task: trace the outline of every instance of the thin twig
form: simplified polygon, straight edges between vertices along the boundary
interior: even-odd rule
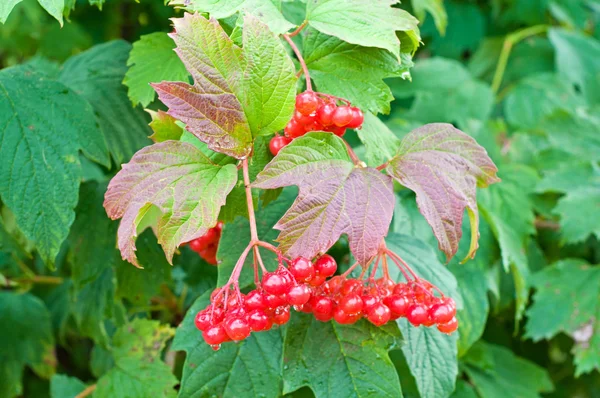
[[[288,34],[286,36],[293,37],[297,35],[307,26],[308,22],[307,20],[304,20],[302,24],[297,27],[294,31]]]
[[[75,396],[75,398],[84,398],[86,397],[95,391],[96,387],[96,384],[92,384],[82,391],[82,392]]]
[[[310,74],[308,68],[304,59],[298,48],[293,41],[289,35],[285,34],[284,33],[283,37],[288,43],[294,52],[301,66],[305,76],[306,84],[307,91],[312,91],[312,86],[310,78]]]

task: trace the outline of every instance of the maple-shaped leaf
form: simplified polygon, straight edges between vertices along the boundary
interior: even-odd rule
[[[226,197],[237,181],[237,170],[235,165],[229,164],[222,166],[215,164],[201,150],[189,143],[174,141],[166,141],[142,149],[133,157],[111,181],[105,196],[104,206],[109,216],[113,219],[122,218],[118,232],[118,245],[124,259],[139,267],[134,250],[138,227],[147,213],[159,211],[156,223],[158,241],[162,246],[170,263],[177,246],[200,236],[216,224],[220,208],[224,205]]]
[[[356,167],[351,160],[343,140],[330,133],[311,133],[293,141],[276,156],[257,177],[253,187],[264,189],[271,189],[293,185],[299,186],[299,194],[292,206],[275,226],[281,232],[277,240],[280,244],[280,249],[292,257],[303,256],[310,258],[327,251],[342,235],[347,233],[351,251],[361,264],[365,264],[375,255],[383,237],[387,234],[393,213],[394,201],[392,179],[373,168]]]
[[[175,31],[171,36],[177,45],[175,50],[194,79],[194,86],[180,82],[165,82],[153,84],[160,100],[169,107],[168,113],[186,124],[186,129],[208,145],[213,150],[238,158],[246,157],[251,152],[253,137],[270,134],[283,128],[291,117],[294,105],[296,79],[294,66],[280,40],[262,23],[254,17],[248,15],[244,18],[243,49],[234,44],[215,18],[209,20],[198,14],[185,14],[183,18],[174,19]]]
[[[500,180],[496,176],[497,168],[484,149],[472,138],[449,124],[433,123],[417,128],[404,137],[397,155],[388,163],[387,172],[399,182],[416,193],[416,198],[419,209],[431,227],[439,243],[439,247],[446,255],[449,260],[456,253],[462,233],[462,221],[465,208],[467,208],[471,224],[471,243],[467,258],[473,257],[478,246],[478,229],[479,219],[476,198],[476,186],[485,187]]]

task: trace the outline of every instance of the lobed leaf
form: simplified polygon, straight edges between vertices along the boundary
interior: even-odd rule
[[[418,20],[404,10],[392,7],[399,0],[374,0],[367,2],[359,0],[315,0],[307,3],[306,16],[310,26],[328,35],[337,37],[346,42],[367,47],[375,47],[388,50],[399,59],[400,55],[400,42],[395,31],[410,31],[418,37]]]
[[[178,125],[176,119],[161,110],[157,111],[147,110],[152,119],[149,125],[152,129],[154,133],[149,137],[154,143],[170,140],[180,140],[184,130],[181,126]]]
[[[162,246],[170,263],[175,250],[180,244],[199,237],[216,224],[220,207],[224,205],[226,197],[237,181],[237,171],[235,165],[229,164],[222,166],[215,164],[195,146],[184,142],[168,141],[144,148],[136,154],[110,182],[105,198],[104,206],[109,216],[113,219],[122,218],[118,232],[118,245],[124,259],[139,267],[135,253],[135,239],[138,233],[137,229],[146,214],[157,211],[161,214],[157,218],[157,233],[158,241]]]
[[[243,49],[234,44],[216,20],[209,20],[198,14],[185,14],[183,18],[174,20],[176,33],[170,34],[177,46],[175,50],[194,79],[193,87],[185,83],[165,82],[152,84],[160,98],[169,108],[168,113],[186,124],[186,129],[195,135],[213,150],[238,158],[246,157],[251,152],[253,137],[270,134],[283,128],[290,118],[293,111],[296,78],[294,66],[280,40],[270,32],[267,27],[253,16],[244,17]]]
[[[253,186],[262,189],[271,189],[293,185],[299,186],[299,194],[292,206],[275,226],[281,232],[277,240],[280,244],[280,249],[292,257],[304,256],[310,258],[325,252],[344,234],[348,235],[350,250],[361,264],[366,264],[376,253],[383,237],[387,234],[393,213],[394,198],[391,178],[372,168],[355,167],[350,158],[343,140],[329,133],[311,133],[295,140],[281,151],[258,176]]]
[[[478,227],[479,219],[476,198],[476,186],[484,187],[499,181],[496,175],[497,169],[484,148],[478,145],[474,139],[449,124],[434,123],[418,128],[405,136],[401,143],[398,155],[391,160],[387,168],[388,173],[399,182],[417,193],[418,208],[430,225],[439,243],[440,248],[450,260],[457,251],[462,232],[462,221],[465,208],[467,208],[471,224],[471,244],[467,257],[473,257],[478,247]]]

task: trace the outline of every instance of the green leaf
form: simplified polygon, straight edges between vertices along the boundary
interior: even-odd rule
[[[526,337],[536,340],[549,339],[561,332],[568,334],[575,340],[573,351],[576,368],[575,376],[600,369],[600,266],[590,266],[581,260],[567,259],[553,264],[533,275],[532,284],[536,289],[533,299],[533,303],[527,312]]]
[[[593,160],[597,161],[600,160],[600,137],[597,133],[600,128],[600,109],[579,109],[576,115],[562,111],[557,111],[542,121],[538,129],[545,133],[552,145],[576,156],[580,159]]]
[[[386,114],[390,112],[390,102],[394,99],[389,88],[384,82],[383,78],[411,76],[407,72],[413,65],[410,56],[403,53],[401,57],[402,63],[388,51],[376,48],[363,47],[345,42],[335,37],[321,33],[314,29],[307,28],[303,37],[303,55],[310,71],[311,76],[319,91],[329,93],[350,100],[352,104],[366,111]]]
[[[423,122],[443,122],[454,123],[463,128],[468,126],[470,120],[486,121],[491,113],[494,102],[494,96],[489,86],[482,82],[473,78],[462,64],[457,61],[435,57],[418,61],[411,71],[412,82],[395,79],[389,83],[396,98],[403,98],[416,97],[408,111],[400,113],[402,117]]]
[[[189,75],[185,67],[174,51],[175,45],[173,41],[166,33],[160,32],[156,32],[151,34],[141,36],[140,40],[134,42],[127,61],[128,69],[124,77],[123,84],[128,87],[128,95],[131,101],[135,105],[140,104],[144,107],[148,106],[155,98],[155,92],[149,84],[153,82],[158,82],[166,80],[171,81],[179,81],[188,82]]]
[[[367,163],[369,166],[376,167],[388,161],[394,157],[400,147],[400,141],[396,136],[382,121],[372,114],[367,112],[361,129],[357,130],[358,136],[361,141],[365,146]]]
[[[181,244],[192,240],[202,235],[216,224],[219,211],[224,204],[227,195],[236,183],[237,172],[236,165],[228,164],[222,167],[212,162],[209,158],[193,145],[177,141],[167,141],[144,148],[136,154],[110,182],[105,198],[104,206],[109,216],[114,219],[122,218],[118,233],[119,238],[118,242],[123,258],[137,266],[135,243],[138,227],[142,222],[145,215],[152,211],[157,215],[156,226],[158,241],[162,246],[170,264],[176,248]]]
[[[254,17],[246,16],[244,20],[243,50],[234,44],[216,20],[208,20],[198,14],[185,14],[184,18],[174,20],[176,31],[172,36],[177,46],[176,51],[194,78],[194,85],[166,82],[153,84],[162,102],[169,107],[169,114],[185,123],[187,129],[214,150],[241,159],[251,151],[253,136],[271,134],[283,128],[293,113],[296,78],[294,66],[279,39]]]
[[[555,60],[558,73],[564,77],[567,81],[579,88],[590,104],[600,103],[600,79],[598,79],[598,70],[600,70],[600,43],[592,38],[584,36],[580,33],[567,31],[566,29],[554,28],[549,31],[548,36],[556,51]]]
[[[462,221],[466,208],[471,224],[471,240],[470,249],[465,258],[473,258],[478,247],[478,231],[479,219],[476,198],[476,187],[483,188],[500,181],[496,176],[497,168],[484,149],[471,137],[449,124],[436,123],[423,126],[412,131],[403,138],[397,155],[389,163],[386,170],[396,180],[417,194],[417,202],[420,211],[430,225],[439,243],[439,248],[446,254],[448,261],[456,254],[462,234]]]
[[[162,361],[158,360],[167,340],[173,336],[174,330],[166,325],[160,325],[158,321],[137,319],[117,330],[113,338],[113,354],[115,361],[115,366],[98,380],[97,387],[94,393],[94,398],[104,398],[120,396],[125,396],[133,398],[142,398],[150,396],[157,397],[173,397],[177,395],[174,387],[178,382],[168,366]]]
[[[308,314],[294,313],[286,334],[283,356],[286,360],[283,372],[284,382],[284,393],[290,393],[304,386],[309,386],[317,398],[326,397],[362,397],[371,396],[396,398],[403,396],[396,371],[387,353],[401,340],[397,325],[391,324],[381,327],[376,327],[364,320],[352,325],[343,325],[333,322],[320,322]]]
[[[455,380],[458,373],[457,354],[457,334],[447,335],[443,334],[434,328],[416,328],[408,324],[404,318],[398,321],[405,342],[402,346],[402,351],[422,397],[440,397],[449,396],[454,389]],[[438,287],[448,296],[455,300],[458,308],[462,308],[462,299],[458,289],[457,282],[453,274],[441,264],[432,248],[423,242],[412,237],[393,233],[386,238],[386,244],[388,248],[396,253],[406,261],[419,277],[426,279]],[[404,280],[400,271],[390,263],[390,276],[397,282]]]
[[[65,0],[38,0],[39,4],[52,16],[60,23],[61,27],[63,26],[63,13],[65,6]]]
[[[144,269],[133,267],[125,263],[120,264],[116,269],[117,279],[117,296],[128,299],[131,303],[139,305],[147,305],[152,297],[159,294],[161,285],[170,282],[171,278],[171,267],[163,255],[151,230],[148,230],[141,234],[138,240],[139,246],[139,257],[140,263],[145,265]]]
[[[129,43],[120,40],[97,45],[88,50],[70,58],[63,66],[59,79],[63,83],[85,98],[93,106],[101,130],[106,139],[112,157],[115,163],[119,164],[128,160],[137,150],[146,145],[150,144],[148,137],[150,131],[147,125],[147,118],[141,108],[133,108],[127,96],[127,91],[122,82],[127,69],[126,62],[131,47]]]
[[[184,350],[187,354],[183,372],[179,397],[216,396],[231,397],[256,396],[260,394],[266,398],[281,396],[282,341],[281,329],[273,329],[267,332],[252,333],[250,337],[239,343],[224,343],[217,352],[202,340],[201,334],[194,324],[195,315],[209,304],[209,293],[197,299],[188,311],[182,323],[178,328],[172,349]]]
[[[79,151],[97,162],[107,165],[109,161],[105,142],[94,121],[93,112],[91,106],[62,84],[45,78],[26,67],[14,67],[0,71],[0,125],[4,126],[0,136],[0,193],[3,203],[13,211],[19,227],[28,239],[32,240],[45,263],[52,266],[61,244],[67,236],[75,215],[73,210],[77,203],[78,189],[81,176],[81,167],[79,161]],[[44,198],[37,201],[31,198]]]
[[[520,320],[528,300],[528,290],[527,281],[529,274],[529,269],[526,249],[529,236],[535,234],[533,204],[530,195],[537,182],[537,175],[533,170],[523,166],[503,167],[503,182],[486,190],[481,191],[478,204],[483,216],[489,224],[499,244],[501,251],[502,263],[506,272],[511,271],[513,275],[516,292],[516,321]],[[516,213],[520,217],[515,217]]]
[[[6,327],[0,328],[0,340],[2,348],[0,352],[0,396],[10,398],[19,396],[23,393],[22,374],[25,366],[35,368],[45,366],[45,360],[56,365],[53,351],[54,345],[50,315],[41,300],[28,293],[22,294],[0,290],[0,323]]]
[[[147,110],[152,119],[149,125],[154,133],[149,138],[156,143],[171,140],[180,140],[184,130],[179,124],[178,126],[176,119],[161,110],[157,111]]]
[[[600,224],[596,218],[589,216],[597,213],[600,201],[600,183],[596,183],[595,186],[591,186],[567,193],[567,195],[559,200],[559,202],[553,212],[561,216],[561,234],[567,243],[576,243],[585,241],[589,235],[593,234],[600,238]]]
[[[381,48],[389,51],[400,59],[400,42],[395,31],[408,31],[420,40],[417,24],[418,20],[404,10],[391,7],[399,0],[373,0],[368,2],[339,0],[315,0],[307,3],[307,11],[306,18],[312,27],[328,35],[337,37],[346,42],[363,46]]]
[[[285,19],[281,12],[281,4],[282,0],[192,0],[188,2],[177,0],[170,3],[172,5],[183,5],[191,11],[208,12],[212,18],[221,19],[231,16],[239,11],[243,11],[248,14],[251,14],[259,18],[263,23],[267,25],[272,32],[276,34],[282,34],[294,27],[294,24]]]
[[[51,378],[50,383],[50,398],[75,398],[80,393],[87,387],[82,381],[75,377],[71,377],[61,374],[56,374]]]
[[[462,380],[457,380],[456,388],[455,390],[451,396],[451,398],[479,398],[474,388],[466,382]]]
[[[418,19],[422,21],[425,19],[425,12],[430,13],[434,20],[436,28],[441,35],[444,35],[445,33],[448,22],[448,17],[442,0],[413,0],[412,3],[415,13]]]
[[[569,111],[573,111],[578,107],[585,105],[585,102],[582,97],[578,96],[572,86],[554,74],[548,73],[536,74],[522,80],[512,89],[504,102],[504,110],[508,123],[516,128],[529,129],[533,129],[537,127],[543,119],[559,109],[564,109]]]
[[[355,167],[347,151],[346,145],[342,139],[330,133],[310,133],[295,140],[284,148],[278,154],[257,177],[252,187],[271,189],[295,185],[299,187],[299,195],[292,206],[275,226],[281,232],[277,240],[280,244],[278,248],[293,258],[300,256],[312,258],[319,253],[325,253],[343,234],[347,234],[351,252],[361,264],[365,264],[373,258],[383,237],[387,234],[393,213],[394,201],[392,179],[373,168]]]
[[[507,396],[525,398],[538,398],[542,392],[549,392],[553,390],[553,385],[546,370],[532,362],[516,356],[507,348],[480,341],[472,348],[464,359],[466,364],[464,368],[466,373],[481,398],[503,398]]]
[[[11,12],[16,5],[22,1],[23,0],[7,0],[0,3],[0,23],[4,24],[6,21]]]

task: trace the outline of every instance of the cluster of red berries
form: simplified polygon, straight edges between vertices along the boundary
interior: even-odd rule
[[[309,260],[302,257],[297,258],[290,263],[289,269],[281,265],[273,272],[264,273],[260,286],[245,295],[236,290],[232,290],[227,287],[216,289],[211,296],[211,304],[196,315],[195,322],[196,327],[200,330],[205,341],[217,350],[223,342],[244,340],[250,333],[269,330],[273,325],[282,325],[288,322],[290,318],[290,306],[298,307],[306,305],[311,298],[314,288],[324,283],[327,277],[331,276],[337,271],[337,265],[333,257],[326,254],[317,259],[314,264]]]
[[[312,131],[324,131],[331,132],[339,136],[343,136],[347,128],[357,129],[361,127],[364,119],[362,111],[358,108],[347,105],[337,106],[338,99],[334,97],[310,91],[306,91],[297,95],[294,115],[284,129],[284,136],[277,135],[270,140],[270,150],[274,156],[285,146],[294,139]]]
[[[366,280],[348,279],[342,276],[336,276],[325,283],[314,291],[309,302],[303,306],[295,308],[299,311],[313,313],[316,319],[324,322],[332,319],[341,324],[353,324],[362,317],[377,326],[381,326],[392,320],[404,317],[414,326],[424,326],[429,327],[436,324],[439,331],[449,334],[453,332],[459,327],[455,316],[456,310],[454,300],[448,297],[437,297],[432,293],[433,286],[425,280],[411,281],[404,283],[395,283],[388,278],[383,277],[376,280],[370,279]]]
[[[274,325],[283,325],[289,321],[291,305],[298,311],[310,313],[318,320],[324,322],[334,320],[341,324],[352,324],[363,317],[378,327],[404,316],[414,326],[431,326],[436,324],[439,331],[449,334],[458,328],[455,303],[451,298],[434,296],[433,285],[423,280],[412,280],[406,283],[396,283],[385,277],[376,280],[348,279],[344,276],[336,276],[328,280],[337,271],[337,264],[331,256],[324,254],[313,263],[302,256],[292,260],[287,268],[281,264],[276,271],[264,273],[260,286],[245,295],[227,286],[215,290],[211,297],[211,304],[196,315],[195,322],[205,341],[217,350],[223,342],[245,340],[251,333],[268,330]]]
[[[217,265],[216,255],[221,234],[223,223],[219,221],[216,226],[208,230],[204,235],[189,242],[188,243],[191,249],[196,252],[208,263],[213,265]]]

